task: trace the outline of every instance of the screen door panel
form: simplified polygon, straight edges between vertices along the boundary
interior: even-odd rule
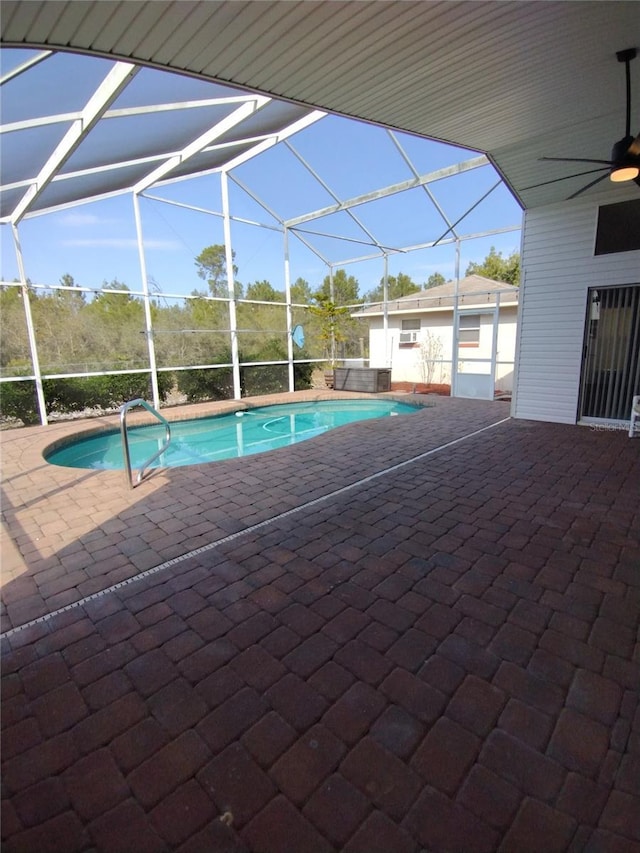
[[[640,285],[620,287],[590,289],[582,372],[581,417],[615,420],[626,420],[630,417],[632,398],[639,393],[640,381]]]

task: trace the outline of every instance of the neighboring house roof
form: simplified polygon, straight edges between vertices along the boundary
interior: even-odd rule
[[[484,305],[494,306],[499,293],[500,305],[517,305],[520,288],[509,283],[497,281],[474,274],[457,281],[457,290],[459,301],[459,307],[480,307]],[[451,280],[442,285],[426,289],[388,302],[387,310],[389,314],[398,313],[412,313],[430,311],[449,310],[453,308],[456,290],[456,280]],[[384,307],[383,301],[364,305],[362,309],[352,314],[353,317],[372,316],[382,314]]]

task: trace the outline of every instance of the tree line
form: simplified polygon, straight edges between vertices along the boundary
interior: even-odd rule
[[[353,305],[382,301],[384,292],[384,281],[382,277],[377,286],[360,297],[358,280],[343,269],[338,269],[332,279],[327,275],[316,291],[312,292],[308,282],[300,278],[291,286],[291,298],[294,303],[310,304],[331,298],[338,305]],[[225,246],[213,245],[204,249],[195,259],[199,277],[207,281],[210,296],[224,298],[229,296],[226,269]],[[520,275],[520,254],[516,251],[505,257],[493,247],[482,262],[470,262],[465,272],[466,276],[475,274],[514,285],[519,285]],[[447,280],[440,272],[434,272],[421,286],[408,275],[401,272],[396,276],[389,276],[387,282],[389,299],[395,299],[444,284]],[[245,293],[241,283],[237,281],[238,268],[235,262],[235,252],[232,252],[235,298],[245,298],[249,300],[285,301],[285,293],[274,289],[267,280],[259,281],[248,285]],[[205,292],[195,290],[193,296],[206,296]]]

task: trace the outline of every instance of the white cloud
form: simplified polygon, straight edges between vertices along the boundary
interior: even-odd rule
[[[59,224],[60,224],[66,227],[70,226],[72,227],[94,225],[101,223],[104,224],[98,216],[94,214],[75,212],[69,212],[60,217]]]
[[[455,269],[454,261],[441,261],[443,262],[432,264],[418,264],[413,268],[415,274],[431,275],[437,273],[445,274],[449,272],[453,273]]]
[[[61,241],[63,245],[68,246],[91,248],[137,249],[137,241],[133,238],[73,238]],[[175,251],[181,248],[181,244],[177,241],[167,240],[155,240],[152,239],[143,241],[145,249],[155,249],[165,251]]]

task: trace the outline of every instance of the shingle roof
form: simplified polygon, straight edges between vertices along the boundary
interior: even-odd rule
[[[485,303],[495,306],[496,296],[500,292],[500,303],[517,304],[520,288],[509,283],[493,280],[473,273],[458,281],[457,285],[460,307]],[[388,313],[448,309],[453,307],[456,290],[456,280],[451,280],[443,284],[401,297],[388,303]],[[383,302],[376,302],[365,306],[354,315],[383,313]]]

